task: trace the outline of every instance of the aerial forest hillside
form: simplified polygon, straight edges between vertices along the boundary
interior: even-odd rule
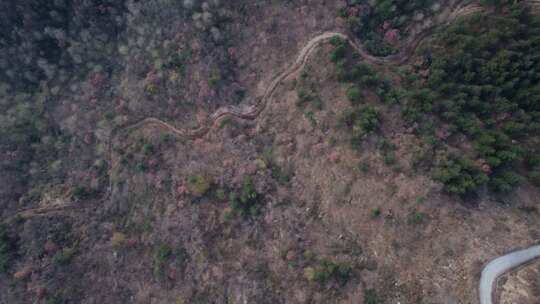
[[[35,303],[366,303],[479,303],[477,287],[483,264],[501,254],[538,243],[540,236],[540,8],[538,1],[482,0],[336,0],[205,0],[0,0],[0,304]],[[521,300],[536,303],[540,288],[532,283],[518,293]],[[515,298],[507,288],[497,299]],[[504,283],[510,287],[516,279],[512,274]]]

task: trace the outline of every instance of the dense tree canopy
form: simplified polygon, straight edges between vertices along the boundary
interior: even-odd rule
[[[409,102],[404,110],[405,116],[414,121],[425,121],[426,114],[434,115],[445,123],[450,134],[464,133],[473,141],[476,156],[490,178],[491,184],[495,190],[508,191],[519,182],[520,178],[515,173],[524,155],[535,152],[536,147],[527,143],[533,138],[537,137],[540,127],[540,19],[530,16],[522,9],[515,7],[509,13],[493,15],[478,15],[455,24],[441,32],[433,44],[424,49],[424,66],[420,67],[418,73],[411,78],[415,88],[410,95]],[[452,190],[452,179],[444,179]],[[473,188],[467,187],[459,191]]]
[[[432,8],[433,0],[417,0],[413,1],[405,0],[387,0],[375,1],[353,0],[349,2],[349,6],[342,11],[342,15],[347,18],[351,31],[360,37],[366,50],[374,55],[381,56],[386,56],[397,52],[397,48],[384,38],[392,37],[387,33],[393,33],[394,36],[400,33],[405,34],[407,26],[415,18],[423,18],[427,15],[433,12]]]

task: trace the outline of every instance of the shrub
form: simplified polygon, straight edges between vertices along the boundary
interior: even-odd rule
[[[337,141],[336,137],[332,136],[331,135],[328,139],[328,144],[333,147],[336,145]]]
[[[346,18],[348,16],[347,9],[346,7],[343,7],[338,10],[338,16],[344,18]],[[333,38],[338,38],[336,37],[335,37]]]
[[[364,133],[368,133],[376,131],[379,127],[380,122],[379,113],[374,107],[366,106],[368,107],[361,108],[355,113],[357,114],[353,128],[359,128]]]
[[[46,304],[63,304],[68,303],[68,301],[61,293],[58,293],[54,294],[47,296]]]
[[[359,102],[362,96],[362,94],[359,88],[355,87],[351,87],[347,89],[346,94],[349,101],[355,104]]]
[[[255,216],[259,214],[261,206],[260,202],[262,197],[256,190],[253,183],[252,179],[249,177],[245,177],[241,188],[239,193],[234,192],[230,194],[230,198],[231,212],[230,216],[237,215],[242,217]]]
[[[350,79],[354,81],[355,80],[360,80],[364,77],[374,76],[375,72],[372,68],[372,67],[364,63],[357,63],[351,70],[349,74]]]
[[[155,150],[154,146],[150,143],[145,143],[142,148],[144,155],[148,156],[148,155],[152,154]]]
[[[213,72],[208,80],[208,82],[209,86],[213,88],[217,87],[217,86],[221,80],[221,73],[217,70]]]
[[[379,116],[379,112],[375,108],[370,106],[359,108],[346,112],[342,118],[342,120],[346,127],[350,128],[352,132],[351,143],[354,148],[358,148],[362,141],[366,135],[375,131],[379,128],[380,121]]]
[[[201,197],[205,195],[208,191],[210,189],[211,183],[210,179],[204,176],[200,175],[195,175],[188,178],[188,188],[190,192],[191,193],[195,196],[197,197]]]
[[[318,110],[322,110],[322,102],[319,96],[315,93],[310,91],[306,91],[305,89],[299,89],[298,92],[298,100],[296,103],[297,106],[302,106],[308,102],[310,102],[313,107]]]
[[[283,168],[277,165],[273,165],[271,168],[271,172],[272,176],[278,183],[282,185],[286,185],[290,182],[292,174],[289,170]]]
[[[312,267],[306,267],[304,270],[304,278],[309,281],[312,282],[316,281],[316,272],[314,268]]]
[[[539,167],[540,165],[540,153],[532,153],[528,155],[526,161],[527,159],[527,165],[532,168]]]
[[[382,303],[379,298],[376,291],[373,289],[368,289],[365,294],[364,297],[364,303],[367,304],[378,304]]]
[[[323,106],[321,98],[318,96],[314,96],[312,102],[313,107],[317,110],[322,110],[323,108]]]
[[[178,71],[183,74],[185,71],[187,61],[189,60],[192,55],[192,50],[189,48],[187,48],[182,51],[177,53],[173,53],[170,58],[168,62],[165,63],[163,67],[167,69],[172,69]]]
[[[362,23],[359,17],[349,17],[347,20],[347,24],[349,28],[350,31],[355,33],[359,32],[362,28]]]
[[[482,5],[489,6],[500,6],[506,4],[506,5],[512,3],[508,0],[480,0],[480,2]]]
[[[308,267],[304,269],[304,276],[308,281],[313,282],[317,282],[321,284],[324,284],[331,280],[336,280],[340,285],[344,285],[349,279],[351,275],[352,268],[349,264],[345,263],[338,263],[325,259],[321,259],[315,267]]]
[[[298,106],[300,106],[304,104],[312,99],[312,97],[310,93],[304,89],[299,89],[297,93],[298,97],[297,107]]]
[[[72,197],[77,200],[82,200],[87,199],[91,197],[95,194],[95,191],[89,190],[86,186],[76,185],[72,192]]]
[[[333,36],[330,40],[330,42],[333,46],[337,46],[336,47],[341,45],[345,45],[346,41],[340,37],[338,36]]]
[[[493,175],[490,181],[490,185],[495,191],[500,192],[507,193],[513,190],[522,180],[521,176],[509,171],[496,172],[498,173]]]
[[[395,104],[399,104],[401,99],[402,98],[404,94],[402,91],[395,89],[391,89],[388,91],[382,90],[382,92],[378,94],[384,103],[393,105]]]
[[[171,248],[168,244],[162,244],[164,243],[157,245],[154,249],[153,258],[152,263],[153,261],[154,275],[159,276],[163,274],[163,268],[165,264],[173,254],[173,252]]]
[[[73,248],[63,248],[63,249],[57,252],[52,258],[52,264],[57,267],[66,265],[70,263],[75,254],[75,249]]]
[[[146,164],[142,163],[144,162],[140,162],[135,165],[135,167],[136,171],[141,172],[146,172],[147,168]]]
[[[215,193],[215,195],[216,199],[220,201],[224,201],[225,200],[227,196],[226,197],[226,193],[224,189],[217,189]]]
[[[370,165],[365,159],[358,164],[358,168],[359,168],[361,172],[365,174],[369,172],[371,166]]]
[[[111,244],[115,249],[119,249],[125,246],[126,242],[126,235],[120,232],[114,232],[111,238]]]
[[[26,265],[21,269],[13,274],[13,278],[16,280],[21,281],[29,277],[32,272],[32,268],[30,265]]]
[[[334,50],[330,53],[330,60],[335,63],[336,63],[345,57],[347,48],[346,48],[345,44],[340,44],[336,46],[335,46]]]
[[[364,46],[367,51],[372,54],[376,56],[380,56],[382,57],[391,55],[396,53],[397,51],[395,48],[381,39],[375,39],[371,40],[367,40],[364,42]]]
[[[394,154],[395,153],[389,152],[385,152],[383,156],[383,162],[387,165],[392,165],[396,163],[396,158]]]
[[[533,172],[529,173],[529,178],[532,183],[538,187],[540,187],[540,171],[535,171],[537,172]]]
[[[416,224],[416,225],[420,224],[424,221],[425,215],[424,213],[418,210],[414,210],[414,211],[410,213],[408,221],[411,224]]]
[[[335,66],[336,72],[337,80],[341,82],[345,82],[348,81],[350,76],[349,75],[346,68],[344,59],[340,61],[336,62]]]
[[[173,136],[171,134],[165,133],[167,134],[161,134],[160,137],[160,144],[168,144],[172,142],[173,140]]]
[[[170,246],[166,244],[162,244],[158,245],[155,251],[155,255],[154,256],[155,260],[162,262],[169,258],[172,254],[172,250]]]

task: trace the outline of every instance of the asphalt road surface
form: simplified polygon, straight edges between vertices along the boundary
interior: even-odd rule
[[[480,285],[479,289],[480,301],[481,304],[493,304],[492,297],[495,284],[498,277],[509,270],[534,259],[540,257],[540,244],[526,249],[513,252],[495,259],[488,263],[484,268],[481,275]]]

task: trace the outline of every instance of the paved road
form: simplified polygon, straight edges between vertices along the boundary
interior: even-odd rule
[[[509,270],[536,258],[540,257],[540,244],[526,249],[517,251],[495,259],[486,265],[482,272],[481,276],[479,292],[480,296],[480,304],[493,304],[492,298],[494,285],[498,277]]]

